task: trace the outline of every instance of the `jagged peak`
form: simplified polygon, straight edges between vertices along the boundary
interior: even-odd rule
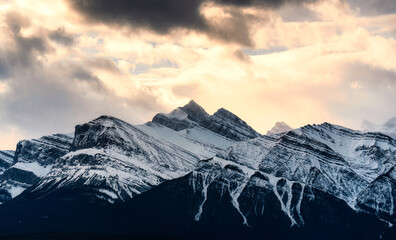
[[[91,121],[93,122],[106,121],[108,120],[113,121],[121,121],[121,120],[115,117],[108,115],[102,115],[98,117]]]
[[[192,128],[200,124],[200,122],[204,120],[210,116],[202,107],[193,100],[190,101],[190,102],[182,107],[178,107],[169,113],[165,114],[166,113],[158,113],[153,117],[152,122],[157,123],[172,129],[178,131],[188,128]]]
[[[93,124],[94,125],[101,125],[106,127],[119,126],[126,126],[130,127],[133,126],[129,123],[116,117],[108,115],[102,115],[92,120],[87,123],[77,125],[76,127],[80,127],[87,124],[89,125]]]
[[[198,104],[193,100],[190,100],[190,102],[184,106],[179,108],[188,114],[188,118],[193,121],[198,122],[205,118],[209,116],[209,114]]]
[[[243,120],[236,115],[230,111],[224,108],[221,108],[217,110],[213,115],[223,119],[228,119],[239,120],[245,123]]]
[[[267,131],[267,135],[271,135],[276,134],[287,132],[291,130],[292,130],[292,128],[284,122],[283,121],[280,121],[276,122],[274,126],[271,130]]]
[[[189,108],[198,108],[203,110],[204,111],[205,111],[200,105],[193,100],[190,100],[187,104],[180,108],[186,109]]]
[[[221,108],[219,109],[212,115],[226,122],[231,122],[239,126],[243,126],[250,129],[255,132],[246,122],[236,115],[230,111],[224,108]]]

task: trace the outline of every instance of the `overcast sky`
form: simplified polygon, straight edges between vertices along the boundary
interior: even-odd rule
[[[73,132],[76,124],[83,123],[104,114],[115,116],[137,125],[150,120],[158,112],[167,112],[193,99],[211,113],[222,107],[234,112],[263,134],[278,121],[284,121],[294,128],[308,124],[329,122],[357,129],[364,118],[379,124],[396,115],[396,0],[142,0],[65,0],[0,0],[0,149],[14,149],[18,140],[61,132]]]

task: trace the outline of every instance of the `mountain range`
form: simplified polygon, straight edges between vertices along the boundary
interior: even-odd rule
[[[359,131],[328,123],[309,125],[294,130],[281,121],[265,135],[259,133],[236,115],[222,108],[211,115],[195,102],[191,100],[187,105],[178,108],[167,114],[159,113],[149,122],[142,125],[134,125],[110,116],[102,116],[89,122],[76,126],[74,134],[56,134],[32,140],[24,140],[18,143],[16,151],[0,151],[0,202],[0,237],[18,237],[50,239],[67,236],[74,239],[100,238],[107,239],[243,239],[396,239],[396,233],[396,167],[396,140],[393,136],[370,129],[365,131]]]

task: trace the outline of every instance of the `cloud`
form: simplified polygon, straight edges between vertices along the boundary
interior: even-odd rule
[[[50,40],[55,35],[66,35],[63,30],[53,32],[37,26],[17,12],[11,12],[6,15],[1,41],[7,41],[7,47],[0,47],[0,124],[3,128],[0,140],[7,139],[13,142],[18,137],[38,137],[44,134],[51,134],[57,132],[72,132],[76,124],[88,121],[102,114],[114,115],[132,122],[139,122],[158,111],[163,107],[150,92],[146,92],[132,87],[128,97],[120,96],[106,85],[123,77],[115,62],[103,56],[89,56],[73,49],[68,50],[73,55],[64,57],[59,60],[53,57],[66,50],[61,46],[70,45],[66,38],[59,38],[55,41],[63,41],[62,45],[55,48]],[[107,78],[112,79],[106,84],[101,74],[107,73]],[[2,144],[2,146],[9,146],[9,144]]]
[[[59,44],[66,46],[70,46],[74,45],[75,41],[75,37],[73,35],[66,33],[64,28],[58,28],[57,30],[53,31],[50,32],[49,37],[51,40],[56,42]]]
[[[199,8],[201,4],[202,0],[191,0],[187,1],[183,0],[133,0],[135,1],[123,0],[108,1],[104,0],[72,0],[71,3],[72,7],[87,16],[90,20],[105,23],[124,25],[135,25],[149,28],[159,33],[166,33],[175,27],[191,29],[205,29],[205,22],[200,15]]]
[[[359,12],[360,15],[367,16],[372,16],[384,14],[396,13],[396,2],[393,0],[378,0],[372,1],[374,0],[346,0],[351,7]]]
[[[72,132],[75,124],[88,121],[102,114],[114,115],[132,123],[142,123],[151,119],[155,113],[169,111],[193,98],[212,113],[220,107],[224,107],[236,113],[263,133],[277,121],[283,120],[294,127],[326,121],[351,127],[358,126],[365,114],[374,114],[380,122],[394,114],[396,67],[395,14],[362,17],[343,0],[301,1],[232,1],[208,0],[192,1],[192,5],[183,7],[181,0],[143,1],[125,1],[121,9],[121,1],[76,1],[27,0],[7,2],[7,7],[0,6],[0,148],[4,147],[3,140],[13,142],[17,139],[35,137],[56,132]],[[147,3],[161,4],[153,7]],[[364,88],[351,89],[359,85]]]
[[[150,29],[160,34],[167,34],[176,29],[183,29],[196,31],[205,33],[210,38],[219,39],[225,41],[238,43],[247,46],[252,44],[249,34],[249,23],[252,16],[244,13],[239,8],[253,7],[255,8],[274,9],[287,4],[299,4],[316,2],[316,0],[191,0],[187,1],[183,0],[115,0],[111,1],[99,0],[70,0],[71,6],[87,18],[90,22]],[[225,13],[228,17],[225,18],[207,19],[202,12],[202,7],[206,5],[217,5],[224,8]]]
[[[358,81],[356,81],[352,82],[349,86],[353,89],[359,89],[364,88],[360,85],[362,84]]]
[[[33,65],[38,63],[36,60],[37,56],[41,56],[51,50],[51,47],[47,44],[46,39],[40,36],[35,36],[25,37],[20,34],[21,28],[29,26],[29,21],[21,15],[15,12],[9,12],[6,17],[6,23],[8,27],[9,32],[8,36],[7,36],[9,40],[7,48],[0,49],[0,79],[8,78],[12,75],[12,71],[17,71],[21,68],[28,68]]]

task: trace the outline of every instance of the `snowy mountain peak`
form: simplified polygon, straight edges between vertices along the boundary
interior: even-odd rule
[[[193,100],[192,99],[189,103],[182,107],[179,108],[188,114],[188,119],[198,123],[209,116],[209,114],[199,105]]]
[[[267,135],[271,135],[276,134],[287,132],[293,129],[285,123],[283,122],[277,122],[271,130],[267,131]]]
[[[152,120],[152,122],[157,123],[172,129],[178,131],[198,126],[199,122],[208,117],[209,115],[202,107],[192,100],[189,103],[182,107],[178,107],[171,112],[167,114],[161,113],[156,114]]]
[[[138,151],[138,147],[131,138],[131,133],[139,130],[127,123],[117,118],[110,116],[106,116],[104,115],[89,122],[84,124],[78,125],[75,128],[75,134],[72,146],[72,151],[89,148],[104,148],[115,147],[120,148],[125,151]]]
[[[199,126],[207,129],[215,133],[236,141],[239,141],[254,138],[261,135],[257,132],[244,121],[233,113],[223,108],[216,111],[213,115],[209,115],[204,109],[192,100],[187,105],[178,108],[167,114],[161,113],[154,116],[152,122],[165,126],[174,130],[179,131],[186,129],[191,129]]]
[[[361,131],[368,132],[380,132],[389,136],[396,139],[396,117],[394,117],[382,124],[377,125],[370,122],[364,119],[361,125]]]

